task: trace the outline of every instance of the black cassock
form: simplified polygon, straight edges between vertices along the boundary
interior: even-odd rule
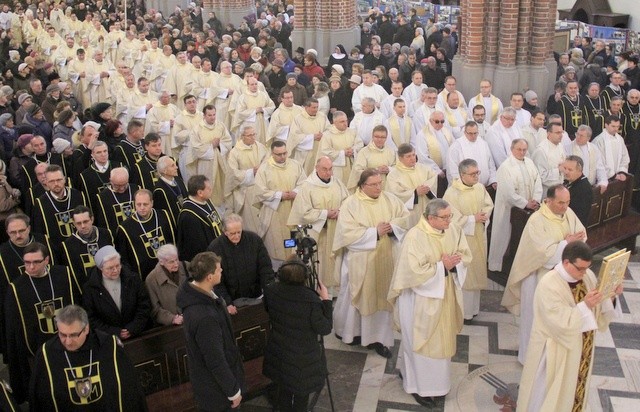
[[[24,192],[29,188],[34,186],[38,182],[35,170],[36,166],[41,163],[45,163],[62,167],[65,176],[70,177],[67,173],[67,167],[61,155],[56,153],[48,153],[42,156],[38,155],[34,155],[23,165],[20,173],[21,175]]]
[[[175,238],[173,225],[167,212],[162,210],[158,211],[154,209],[151,216],[145,220],[140,220],[139,216],[135,213],[118,227],[116,234],[116,248],[122,256],[122,261],[127,264],[132,269],[144,280],[150,271],[154,269],[158,261],[156,254],[158,248],[163,245],[169,243],[175,244]]]
[[[66,188],[67,194],[63,199],[58,200],[53,197],[49,191],[39,197],[34,206],[32,227],[34,232],[46,234],[51,239],[51,245],[55,251],[56,256],[61,256],[62,250],[61,245],[63,241],[72,235],[74,229],[71,215],[71,211],[77,206],[86,204],[84,196],[78,189]]]
[[[79,173],[79,180],[78,187],[84,194],[88,203],[90,208],[96,213],[98,209],[97,195],[109,186],[110,180],[110,175],[112,168],[121,167],[121,164],[117,162],[109,162],[105,172],[100,172],[97,168],[94,163]]]
[[[183,208],[179,215],[177,227],[177,241],[179,252],[180,260],[190,261],[197,254],[206,250],[209,245],[214,239],[222,234],[222,221],[220,215],[211,202],[208,199],[205,204],[200,204],[188,198],[183,204]]]
[[[144,147],[141,142],[137,145],[132,144],[132,143],[125,139],[123,139],[116,147],[114,151],[111,156],[111,159],[120,163],[128,168],[131,173],[136,163],[141,160],[145,153]]]
[[[183,180],[179,177],[175,177],[175,186],[171,185],[161,178],[157,182],[153,191],[154,208],[158,210],[166,210],[172,219],[174,226],[177,222],[183,203],[188,197],[187,189]]]
[[[139,188],[138,186],[129,184],[127,190],[122,193],[116,193],[108,187],[100,192],[97,197],[97,208],[94,212],[96,218],[95,222],[97,226],[106,228],[115,233],[119,225],[126,219],[135,213],[134,194]]]
[[[63,242],[64,261],[71,271],[73,275],[79,282],[78,286],[79,290],[89,277],[91,270],[95,265],[94,256],[101,247],[108,245],[113,245],[113,238],[111,232],[107,229],[96,227],[92,237],[87,240],[79,236],[77,232]]]
[[[32,233],[29,241],[26,246],[21,247],[14,244],[9,241],[5,242],[0,245],[0,298],[4,300],[9,283],[21,275],[25,275],[25,267],[23,259],[23,252],[25,247],[35,241],[43,244],[49,249],[50,257],[50,264],[55,264],[55,257],[51,255],[51,249],[48,238],[45,235],[37,233]],[[6,341],[4,317],[4,305],[0,304],[0,353],[6,356]]]
[[[49,266],[49,275],[38,278],[33,278],[27,275],[20,276],[11,284],[6,295],[5,308],[5,317],[7,337],[7,358],[9,366],[11,385],[18,402],[22,402],[26,397],[29,379],[31,371],[28,360],[34,356],[40,346],[57,333],[57,327],[54,319],[58,311],[69,304],[79,303],[79,291],[76,286],[77,283],[66,266]]]
[[[30,388],[29,399],[31,410],[44,411],[130,411],[134,412],[146,410],[146,402],[144,394],[141,389],[136,370],[124,351],[119,345],[116,337],[100,331],[91,331],[84,344],[75,352],[66,351],[59,338],[53,338],[44,345],[36,355],[34,363],[34,372]]]

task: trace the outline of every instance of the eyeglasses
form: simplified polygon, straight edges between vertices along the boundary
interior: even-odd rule
[[[453,215],[449,214],[451,215],[442,216],[434,215],[429,215],[432,217],[440,219],[446,221],[450,221],[452,219]]]
[[[24,229],[22,229],[10,231],[7,233],[11,236],[14,236],[19,234],[23,234],[27,232],[28,229],[26,228]]]
[[[27,261],[26,259],[24,262],[25,266],[36,265],[42,264],[45,260],[46,259],[41,259],[39,260]]]
[[[443,120],[432,120],[433,123],[438,124],[443,124],[446,122]]]
[[[592,265],[590,264],[589,266],[585,267],[580,267],[575,264],[572,262],[569,263],[573,266],[574,266],[575,269],[582,273],[586,272],[589,268],[590,269]]]
[[[59,332],[58,333],[59,337],[63,339],[77,339],[83,333],[87,326],[86,324],[79,332],[75,333],[66,334]]]
[[[102,272],[114,272],[121,269],[122,265],[121,264],[117,264],[112,266],[102,268]]]
[[[462,173],[469,176],[478,176],[482,173],[479,171],[475,171],[477,172],[469,173]]]

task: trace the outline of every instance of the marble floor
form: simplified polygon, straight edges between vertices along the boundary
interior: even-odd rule
[[[514,411],[521,368],[516,359],[518,328],[516,318],[499,305],[503,288],[490,280],[488,289],[482,292],[480,313],[471,323],[464,326],[458,338],[457,352],[452,363],[452,388],[446,399],[431,410],[450,412]],[[640,409],[640,252],[632,257],[628,275],[624,282],[625,291],[621,298],[623,317],[610,325],[608,332],[596,334],[596,352],[589,401],[591,411],[605,411],[626,412]],[[398,339],[393,349],[393,357],[387,360],[364,348],[345,345],[330,334],[324,339],[330,374],[329,379],[335,410],[365,412],[423,411],[427,409],[416,403],[412,396],[405,393],[397,371]],[[242,403],[242,412],[262,412],[271,410],[265,395]],[[326,385],[317,401],[315,411],[331,411],[331,404]],[[0,363],[0,378],[7,378],[7,370]],[[597,274],[597,256],[594,261]]]

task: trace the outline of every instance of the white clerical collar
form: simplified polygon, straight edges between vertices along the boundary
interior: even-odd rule
[[[62,195],[58,197],[52,192],[50,192],[50,194],[54,199],[59,200],[65,199],[67,196],[67,191],[66,186],[65,188]]]
[[[569,283],[575,283],[579,281],[579,280],[574,278],[570,275],[568,273],[565,269],[561,262],[557,264],[554,268],[559,274],[562,279]]]

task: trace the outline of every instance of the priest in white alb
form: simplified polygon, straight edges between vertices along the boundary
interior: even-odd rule
[[[558,124],[550,124],[547,128],[547,138],[540,143],[532,155],[532,160],[538,169],[542,183],[543,193],[550,187],[562,183],[564,179],[562,165],[566,157],[564,149],[561,143],[563,131],[562,126]]]
[[[485,140],[479,137],[479,130],[476,121],[468,121],[464,127],[464,135],[454,141],[448,151],[446,167],[448,181],[452,182],[459,177],[458,166],[463,159],[474,159],[477,163],[480,171],[479,182],[486,186],[493,185],[495,190],[496,178],[496,169],[489,147]]]
[[[618,297],[623,291],[622,283],[616,286],[611,297],[605,296],[596,289],[597,282],[594,273],[589,269],[593,260],[593,254],[589,246],[582,242],[570,242],[564,249],[559,263],[541,278],[534,295],[533,310],[533,325],[529,347],[519,387],[518,402],[519,410],[532,412],[545,411],[581,411],[588,410],[590,379],[594,364],[595,344],[594,337],[596,331],[605,332],[611,320],[622,317],[621,305]]]
[[[458,166],[459,178],[455,179],[442,197],[456,210],[453,214],[453,222],[462,228],[472,255],[472,259],[467,268],[467,277],[463,285],[464,320],[470,320],[480,313],[480,296],[481,290],[487,288],[487,229],[491,213],[493,209],[493,202],[484,185],[479,182],[480,171],[477,162],[472,159],[463,159]]]
[[[503,258],[508,246],[511,235],[511,224],[510,219],[512,207],[517,207],[522,209],[537,210],[543,195],[539,173],[532,160],[526,157],[527,143],[525,139],[516,139],[511,144],[511,154],[507,159],[498,169],[496,175],[497,187],[495,201],[494,213],[488,262],[488,268],[492,271],[502,271]]]
[[[264,145],[256,141],[255,129],[251,126],[243,126],[240,130],[237,143],[230,151],[227,160],[227,170],[224,188],[226,209],[241,216],[245,226],[249,230],[256,232],[259,225],[257,220],[258,211],[254,206],[254,190],[255,178],[258,169],[267,156],[267,150]]]
[[[383,187],[385,187],[386,177],[390,170],[390,167],[394,165],[396,161],[396,152],[386,145],[388,137],[388,133],[385,126],[380,125],[373,128],[372,137],[370,143],[357,152],[355,161],[347,182],[347,188],[352,191],[356,188],[362,172],[367,169],[372,168],[377,170],[381,175]]]
[[[266,145],[270,145],[273,139],[280,140],[286,142],[288,138],[289,132],[294,119],[300,115],[303,111],[302,107],[294,104],[293,91],[285,91],[281,93],[281,102],[277,109],[274,111],[269,121],[269,125],[266,140]]]
[[[429,200],[436,197],[437,189],[437,174],[429,167],[423,164],[418,163],[415,151],[410,144],[405,143],[400,146],[397,151],[397,161],[388,174],[385,189],[398,197],[404,204],[410,213],[408,220],[408,227],[411,228],[419,221]]]
[[[290,157],[302,164],[306,174],[311,175],[314,170],[319,144],[324,132],[331,126],[325,114],[319,110],[319,104],[318,100],[312,97],[307,99],[304,104],[303,109],[293,120],[286,142]]]
[[[451,223],[453,212],[448,203],[441,199],[433,199],[428,205],[420,222],[405,235],[397,262],[388,297],[394,307],[394,319],[402,334],[398,363],[405,392],[412,394],[420,405],[434,409],[438,398],[443,398],[451,391],[451,358],[455,355],[457,336],[463,325],[463,301],[461,288],[465,281],[468,266],[472,258],[465,236],[460,227]]]
[[[334,178],[339,179],[346,185],[350,176],[357,152],[364,147],[362,140],[357,137],[355,131],[348,127],[348,118],[345,112],[337,111],[333,115],[333,124],[324,134],[320,142],[320,146],[318,152],[318,157],[325,156],[329,157],[333,163],[333,174]]]
[[[385,117],[380,111],[376,109],[375,102],[372,98],[367,97],[362,100],[361,107],[361,111],[355,114],[355,115],[349,126],[351,129],[355,130],[358,137],[362,140],[365,145],[368,145],[371,140],[372,132],[375,127],[379,125],[384,125]]]
[[[334,333],[346,344],[360,344],[374,350],[381,356],[388,358],[392,355],[390,349],[394,343],[392,324],[392,305],[386,300],[401,240],[407,229],[408,211],[397,197],[382,190],[382,175],[374,169],[366,169],[361,175],[354,194],[345,199],[340,209],[333,244],[333,251],[336,255],[336,271],[341,272],[340,289],[333,314]]]
[[[305,225],[312,225],[308,233],[317,242],[318,256],[318,273],[320,281],[327,287],[335,287],[340,285],[340,275],[335,269],[335,259],[332,252],[337,220],[340,212],[340,206],[349,194],[343,182],[333,177],[332,160],[324,156],[317,159],[314,170],[300,187],[293,203],[291,212],[287,222],[288,226]]]
[[[519,127],[515,126],[516,118],[516,110],[510,107],[508,107],[503,110],[498,119],[490,128],[486,134],[485,139],[490,148],[496,168],[499,168],[502,163],[509,157],[511,144],[514,140],[522,137]]]
[[[534,212],[528,220],[523,231],[508,279],[502,299],[502,305],[515,315],[520,316],[518,361],[523,365],[526,356],[533,320],[533,299],[537,284],[541,277],[561,261],[562,251],[568,243],[575,241],[586,241],[587,236],[585,228],[572,210],[568,207],[570,200],[570,191],[560,184],[549,188],[544,202],[538,211]]]

